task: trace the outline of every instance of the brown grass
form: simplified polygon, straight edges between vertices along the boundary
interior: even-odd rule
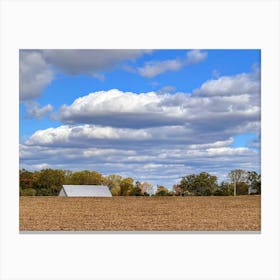
[[[239,196],[237,197],[128,197],[94,198],[46,197],[20,197],[20,231],[57,231],[61,230],[68,231],[182,231],[260,231],[261,225],[261,196]]]

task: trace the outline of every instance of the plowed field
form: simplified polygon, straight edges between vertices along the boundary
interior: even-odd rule
[[[261,227],[261,196],[239,196],[237,197],[128,197],[94,198],[58,197],[20,197],[20,222],[19,220],[20,231],[136,231],[260,231]]]

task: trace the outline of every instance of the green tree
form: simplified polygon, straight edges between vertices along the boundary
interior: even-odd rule
[[[248,193],[249,185],[245,182],[238,182],[236,185],[236,191],[238,194],[239,195],[247,195]]]
[[[228,182],[223,181],[219,187],[220,191],[221,189],[222,195],[233,195],[233,184],[232,184]]]
[[[261,194],[261,175],[254,171],[250,171],[248,172],[247,173],[247,183],[249,184],[250,192],[257,194]]]
[[[217,188],[217,177],[209,174],[210,173],[205,172],[201,172],[201,173],[197,175],[193,174],[183,177],[179,185],[182,190],[182,194],[185,195],[210,195],[214,194],[214,193]]]
[[[130,195],[133,196],[143,196],[144,194],[143,195],[141,187],[135,186],[130,190]]]
[[[20,191],[20,195],[23,196],[36,196],[36,190],[32,188],[24,188],[26,189],[21,189]]]

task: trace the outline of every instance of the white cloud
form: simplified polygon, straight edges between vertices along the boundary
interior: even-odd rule
[[[144,77],[148,78],[152,78],[158,75],[168,71],[177,71],[179,70],[183,67],[189,65],[198,63],[206,59],[207,55],[207,53],[206,52],[202,52],[199,50],[193,50],[188,52],[187,53],[186,58],[179,58],[167,60],[159,61],[152,61],[146,62],[144,66],[142,67],[138,67],[136,70],[137,73]]]
[[[187,58],[185,64],[187,65],[191,64],[195,64],[201,62],[206,59],[207,55],[207,52],[203,52],[199,50],[192,50],[187,53]]]
[[[210,156],[220,156],[243,155],[249,154],[256,153],[256,152],[249,149],[245,147],[239,147],[235,148],[229,147],[220,147],[218,148],[212,148],[206,149],[206,153]]]
[[[20,101],[26,101],[38,98],[41,94],[44,88],[51,83],[54,78],[53,72],[49,68],[48,64],[46,62],[43,58],[40,52],[33,51],[29,51],[21,50],[19,60],[19,79]]]
[[[231,145],[232,143],[233,145],[234,140],[231,136],[228,140],[221,141],[217,141],[212,143],[199,144],[195,144],[189,145],[189,148],[192,149],[203,149],[218,148]]]
[[[260,82],[258,70],[253,71],[255,72],[249,73],[244,73],[233,76],[223,76],[216,79],[207,81],[198,89],[194,91],[196,94],[206,96],[223,96],[251,94],[255,95],[256,98],[260,93]]]
[[[91,125],[86,125],[74,126],[65,125],[55,128],[50,128],[43,130],[39,130],[34,133],[25,144],[30,145],[61,145],[66,146],[70,143],[72,147],[75,143],[81,145],[87,143],[89,140],[93,146],[95,144],[94,140],[118,140],[134,140],[134,141],[151,139],[152,135],[148,130],[140,129],[115,128],[109,127],[102,127]]]
[[[212,97],[180,93],[172,94],[167,93],[159,94],[153,92],[137,94],[130,92],[124,92],[115,89],[107,91],[99,91],[77,99],[69,106],[63,105],[56,116],[60,121],[70,124],[92,124],[108,126],[138,128],[168,126],[184,126],[193,130],[202,130],[222,131],[236,128],[239,124],[244,126],[251,122],[259,121],[260,111],[260,107],[249,94],[226,96],[218,96]]]
[[[146,63],[145,66],[141,67],[138,68],[138,72],[141,76],[149,78],[152,78],[167,71],[176,71],[182,68],[183,64],[180,60],[176,59],[172,60],[158,61],[151,61]]]
[[[53,110],[53,109],[52,105],[49,104],[45,106],[40,108],[40,106],[38,103],[34,102],[27,102],[26,104],[26,108],[27,118],[32,119],[40,119],[46,115],[50,114]]]

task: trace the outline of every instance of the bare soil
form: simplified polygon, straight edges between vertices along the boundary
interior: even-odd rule
[[[56,197],[20,197],[20,216],[19,225],[20,231],[261,231],[261,196],[238,196],[236,197],[123,197],[101,198]]]

